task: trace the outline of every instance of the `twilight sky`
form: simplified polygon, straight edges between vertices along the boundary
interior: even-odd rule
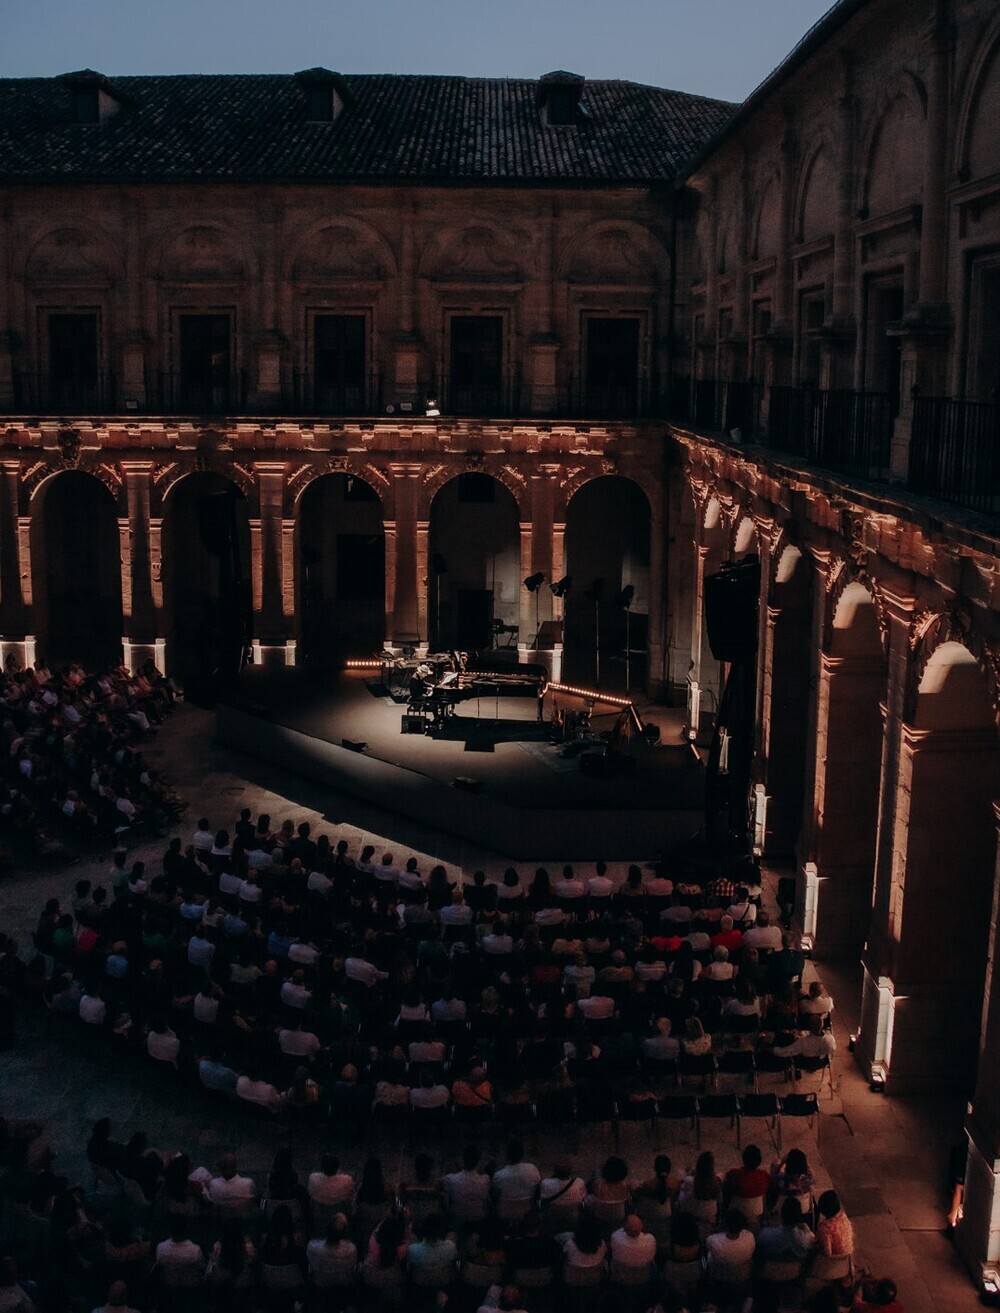
[[[319,64],[344,72],[440,73],[498,77],[534,77],[560,67],[595,78],[622,78],[732,100],[743,100],[829,7],[831,0],[74,0],[3,0],[0,77],[49,76],[89,66],[111,75],[195,72],[290,72]]]

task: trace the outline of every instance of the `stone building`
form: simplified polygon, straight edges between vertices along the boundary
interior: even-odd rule
[[[798,922],[817,956],[862,961],[865,1000],[856,1056],[888,1093],[954,1091],[970,1097],[968,1191],[958,1240],[977,1273],[1000,1264],[1000,1018],[992,978],[997,907],[1000,429],[1000,15],[991,0],[840,0],[742,107],[556,72],[536,83],[339,75],[315,68],[293,77],[105,78],[88,71],[58,79],[0,82],[0,647],[2,653],[146,657],[188,676],[213,657],[225,591],[246,582],[258,659],[291,665],[406,644],[481,644],[498,624],[524,660],[540,656],[581,681],[594,677],[595,631],[610,658],[634,643],[646,652],[648,693],[687,701],[691,735],[721,730],[738,745],[731,665],[711,653],[706,580],[746,557],[759,561],[756,642],[739,684],[749,714],[747,795],[756,850],[795,866]],[[636,590],[631,614],[616,603],[627,584]]]

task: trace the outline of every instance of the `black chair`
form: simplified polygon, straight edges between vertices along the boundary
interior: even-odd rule
[[[682,1083],[690,1079],[701,1081],[703,1090],[707,1090],[710,1082],[714,1084],[717,1076],[717,1064],[714,1055],[710,1053],[696,1055],[688,1054],[682,1054],[679,1063],[679,1078]]]
[[[696,1100],[697,1108],[697,1139],[700,1147],[702,1122],[708,1120],[728,1120],[730,1129],[735,1128],[737,1123],[738,1103],[735,1095],[716,1095],[701,1096]]]
[[[811,1092],[789,1094],[780,1099],[780,1118],[788,1117],[808,1120],[814,1122],[817,1144],[819,1143],[819,1131],[820,1127],[818,1098],[816,1094]]]
[[[692,1132],[696,1132],[697,1120],[697,1102],[693,1095],[675,1095],[661,1098],[657,1102],[658,1116],[661,1121],[671,1121],[675,1122],[688,1121]]]
[[[752,1050],[737,1049],[724,1052],[718,1060],[718,1070],[720,1074],[729,1076],[740,1077],[748,1084],[755,1084],[756,1072],[754,1054]]]
[[[776,1146],[780,1153],[781,1145],[781,1125],[779,1115],[780,1109],[777,1097],[774,1093],[755,1094],[738,1097],[737,1126],[737,1145],[741,1145],[742,1124],[745,1119],[759,1119],[765,1122],[776,1141]]]

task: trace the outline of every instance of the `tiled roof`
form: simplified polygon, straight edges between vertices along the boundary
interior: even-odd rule
[[[572,185],[668,182],[734,112],[735,105],[623,81],[587,81],[582,90],[583,119],[578,127],[547,127],[537,109],[538,81],[437,76],[347,75],[335,81],[346,105],[334,122],[309,122],[309,88],[294,75],[180,75],[102,78],[101,87],[121,96],[122,106],[99,126],[73,123],[70,79],[0,79],[0,181],[353,181],[453,183],[550,183]]]

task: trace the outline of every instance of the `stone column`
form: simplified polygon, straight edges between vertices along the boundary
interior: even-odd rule
[[[392,554],[394,566],[393,577],[386,580],[387,608],[391,605],[391,636],[393,645],[419,644],[427,630],[421,631],[421,611],[426,618],[427,581],[426,577],[426,521],[424,525],[425,546],[423,551],[425,571],[420,574],[418,542],[418,501],[423,468],[419,463],[409,464],[390,464],[389,470],[394,482],[394,503],[397,515],[391,530],[395,548]],[[391,555],[387,550],[387,564]]]
[[[260,518],[250,520],[255,660],[266,667],[294,663],[294,655],[289,662],[290,618],[294,613],[294,586],[286,592],[291,575],[284,556],[291,548],[291,533],[287,534],[283,513],[285,482],[285,462],[254,462],[258,483]]]
[[[704,590],[705,568],[709,553],[708,547],[703,544],[697,544],[694,560],[694,584],[691,619],[691,666],[688,690],[689,729],[696,738],[701,724],[707,717],[708,712],[703,695],[705,677],[708,673],[703,661],[704,613]],[[717,688],[717,676],[710,676],[711,680]]]
[[[853,90],[850,64],[845,57],[843,65],[843,86],[838,108],[838,141],[840,154],[839,163],[837,211],[834,238],[832,298],[824,345],[823,385],[830,388],[849,388],[853,386],[855,329],[854,313],[855,220],[854,201],[856,182],[854,145],[857,133],[857,108]]]
[[[126,481],[127,519],[123,521],[121,568],[125,663],[134,671],[149,658],[156,660],[157,618],[153,587],[153,567],[150,512],[151,478],[155,465],[151,460],[122,460],[121,465]]]
[[[532,594],[522,585],[520,589],[518,649],[520,660],[543,662],[551,668],[554,648],[540,649],[533,645],[539,627],[549,620],[562,618],[562,601],[553,597],[550,584],[562,576],[562,531],[557,562],[555,512],[558,466],[544,465],[531,477],[529,491],[530,519],[520,524],[521,563],[522,579],[539,572],[546,576],[538,591]]]
[[[957,1245],[973,1273],[981,1278],[988,1269],[995,1271],[1000,1265],[1000,982],[997,978],[997,926],[1000,919],[1000,853],[998,849],[989,922],[988,951],[981,1019],[979,1054],[975,1098],[969,1106],[965,1125],[968,1149],[962,1217],[956,1232]],[[993,802],[995,823],[1000,827],[1000,803]]]
[[[558,362],[561,345],[555,330],[555,250],[557,217],[556,204],[553,200],[548,216],[538,222],[541,232],[540,286],[537,327],[529,342],[528,408],[531,414],[537,416],[551,415],[556,412],[558,401]]]
[[[993,728],[952,731],[916,728],[904,722],[898,727],[899,751],[895,778],[887,771],[883,793],[894,792],[894,807],[882,809],[891,825],[891,882],[887,909],[878,895],[865,965],[862,1025],[856,1050],[866,1071],[878,1070],[891,1093],[966,1093],[973,1087],[981,1026],[983,964],[987,957],[996,842],[991,810],[998,785],[996,733]],[[885,875],[879,871],[879,896]]]
[[[22,560],[18,524],[18,503],[21,467],[17,460],[2,461],[0,483],[0,633],[4,644],[23,640],[27,619],[27,607],[30,603],[30,563]],[[27,573],[28,595],[26,600],[24,584]]]
[[[665,667],[664,599],[665,593],[665,539],[666,531],[662,501],[658,497],[651,499],[650,535],[649,598],[647,633],[648,666],[647,671],[647,692],[651,696],[661,701],[667,688],[667,673]]]

